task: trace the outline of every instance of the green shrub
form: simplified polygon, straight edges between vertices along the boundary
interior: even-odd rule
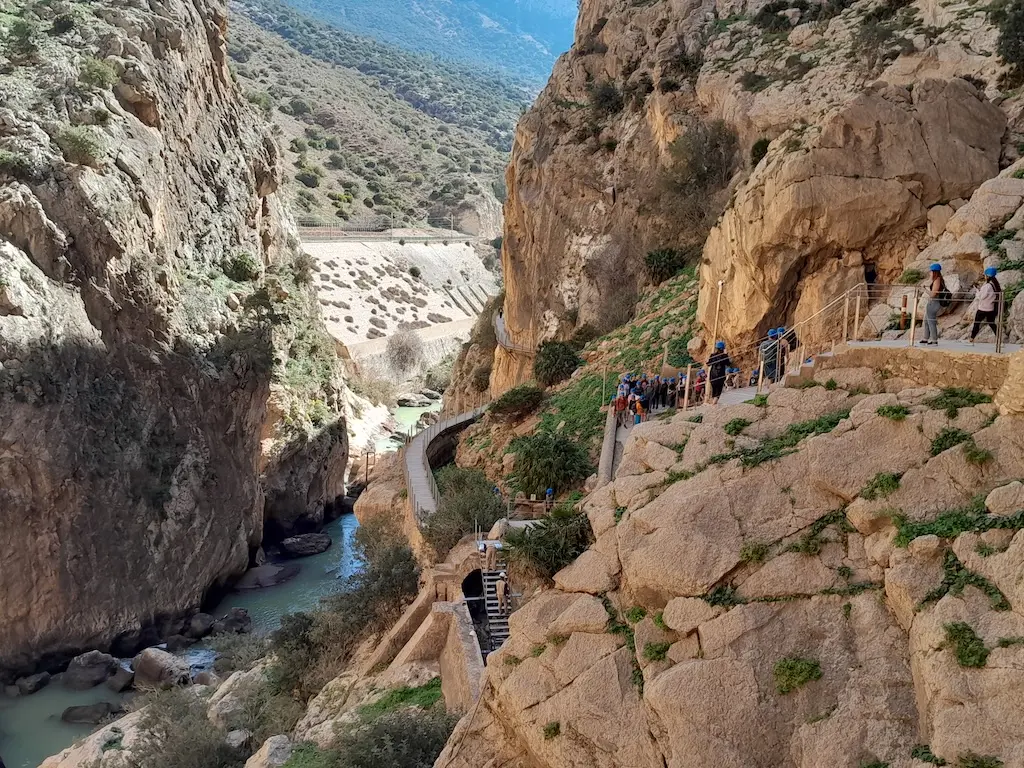
[[[602,81],[589,86],[589,99],[591,108],[596,115],[605,117],[620,112],[624,106],[624,101],[619,90],[612,81]]]
[[[225,744],[225,733],[210,722],[206,713],[206,703],[186,688],[176,688],[145,696],[140,703],[146,709],[140,720],[141,727],[132,745],[132,757],[135,764],[149,768],[194,768],[201,766],[212,768],[241,768],[245,761],[243,757]]]
[[[979,466],[986,464],[994,458],[993,454],[990,450],[979,447],[972,437],[963,443],[963,449],[965,460],[969,463]]]
[[[1024,4],[1019,0],[1007,0],[1001,3],[994,3],[989,6],[990,19],[998,27],[999,35],[996,49],[1000,57],[1014,70],[1018,77],[1024,67]]]
[[[906,406],[900,405],[883,405],[878,408],[876,412],[879,415],[894,421],[904,421],[911,412]]]
[[[838,384],[834,378],[830,378],[825,382],[824,387],[827,391],[836,391],[838,388]]]
[[[928,745],[916,745],[911,751],[911,757],[920,761],[930,763],[937,766],[944,766],[948,763],[941,758],[935,756]]]
[[[953,419],[958,416],[960,408],[966,408],[993,402],[991,397],[976,391],[965,388],[946,388],[937,396],[925,401],[926,405],[933,409],[945,411],[948,418]]]
[[[774,676],[777,693],[784,695],[789,693],[812,681],[816,681],[822,677],[822,671],[817,660],[795,657],[786,657],[777,662],[774,668]]]
[[[586,514],[574,512],[571,508],[559,506],[548,516],[529,528],[509,531],[506,538],[506,548],[509,561],[519,564],[542,577],[549,578],[570,564],[585,551],[593,541],[592,529]]]
[[[364,569],[346,580],[340,592],[323,600],[320,608],[310,613],[288,614],[282,617],[281,628],[272,636],[271,647],[275,659],[267,673],[272,692],[293,693],[303,700],[316,693],[325,684],[343,671],[359,643],[370,634],[390,626],[417,592],[419,571],[412,553],[393,520],[377,518],[360,526],[355,537],[355,555],[364,562]]]
[[[770,139],[764,138],[760,138],[752,145],[750,156],[752,168],[756,167],[767,154],[771,142]]]
[[[238,251],[224,261],[222,267],[225,275],[234,282],[254,282],[262,276],[262,266],[259,260],[251,253],[244,251]]]
[[[748,541],[743,544],[740,551],[740,561],[744,563],[761,563],[766,559],[769,553],[770,546],[767,542],[759,541]]]
[[[576,350],[571,344],[557,341],[546,341],[540,345],[534,363],[534,373],[538,382],[545,386],[550,386],[569,378],[581,363]]]
[[[23,181],[35,181],[41,178],[41,170],[29,156],[6,150],[0,149],[0,174],[6,174]]]
[[[553,721],[546,724],[542,729],[543,735],[545,740],[550,740],[559,736],[561,732],[560,729],[560,723],[556,721]]]
[[[260,660],[265,657],[268,651],[268,641],[266,637],[254,634],[225,634],[210,638],[206,643],[217,655],[213,670],[220,674],[228,674],[240,670],[245,671],[250,669]]]
[[[351,726],[340,734],[334,745],[338,758],[335,768],[431,768],[444,747],[458,719],[456,715],[449,715],[440,708],[433,708],[428,710],[404,709],[382,715],[365,724]]]
[[[990,652],[982,640],[970,625],[964,622],[953,622],[944,625],[947,645],[952,646],[957,662],[961,667],[972,668],[980,668],[985,666]]]
[[[897,515],[892,519],[897,528],[897,534],[893,542],[895,546],[905,547],[915,538],[927,535],[935,535],[941,538],[953,539],[965,532],[973,532],[980,533],[991,529],[1018,530],[1024,527],[1024,510],[1011,515],[996,517],[989,515],[985,505],[985,495],[979,495],[967,506],[943,512],[931,521],[911,522],[901,515]]]
[[[60,148],[65,159],[73,164],[97,167],[104,156],[105,152],[102,141],[90,126],[65,127],[56,136],[56,142]]]
[[[413,687],[404,686],[390,690],[381,698],[370,704],[364,705],[359,708],[360,715],[366,718],[376,717],[403,707],[415,707],[421,709],[430,709],[442,699],[441,677],[435,677],[429,682],[421,686]]]
[[[636,624],[645,618],[647,614],[646,609],[641,606],[634,606],[627,611],[625,615],[627,621],[632,624]]]
[[[645,266],[648,274],[653,283],[660,284],[673,277],[686,267],[688,263],[695,255],[692,249],[681,250],[677,249],[658,249],[647,253],[645,257]]]
[[[969,751],[959,755],[956,764],[956,768],[1002,768],[1004,765],[1003,761],[994,756],[981,756]]]
[[[437,478],[441,499],[437,510],[423,525],[423,537],[434,550],[440,560],[446,557],[448,553],[465,535],[481,531],[486,532],[506,514],[501,500],[493,493],[492,486],[482,471],[463,469],[450,465]]]
[[[915,269],[907,269],[902,274],[897,281],[899,284],[906,285],[913,285],[919,283],[925,278],[925,274],[921,270]]]
[[[16,18],[12,23],[8,33],[8,51],[15,56],[30,56],[38,51],[38,44],[41,37],[41,32],[37,23],[24,18]]]
[[[901,475],[897,473],[887,473],[883,472],[876,475],[860,493],[861,497],[867,500],[875,500],[879,498],[886,498],[894,493],[899,489]]]
[[[996,586],[982,576],[967,569],[951,550],[947,550],[944,556],[943,567],[944,574],[943,579],[939,586],[927,593],[921,601],[918,608],[940,600],[948,594],[959,596],[967,586],[972,586],[980,590],[989,598],[992,609],[998,611],[1008,611],[1011,607],[1005,596]]]
[[[421,277],[422,273],[421,269],[417,266],[414,265],[409,267],[409,275],[415,279],[419,279]]]
[[[723,202],[714,194],[728,185],[737,161],[738,139],[736,132],[723,121],[703,121],[694,125],[670,146],[671,165],[662,177],[666,190],[680,198],[675,204],[675,212],[698,240],[702,240],[721,212]]]
[[[663,661],[666,657],[671,644],[667,642],[657,643],[651,643],[649,642],[645,644],[643,651],[644,658],[650,661]]]
[[[507,391],[489,406],[488,411],[497,416],[519,419],[536,410],[544,400],[544,391],[531,384],[524,384]]]
[[[115,69],[105,62],[94,58],[85,58],[82,63],[79,73],[79,81],[84,85],[98,89],[110,89],[119,79]]]
[[[957,428],[944,427],[933,440],[931,446],[931,456],[937,456],[945,451],[971,439],[971,434]]]
[[[729,421],[724,427],[725,433],[731,436],[737,436],[741,434],[741,432],[753,423],[746,419],[740,418]]]
[[[516,440],[510,446],[515,456],[513,479],[519,490],[527,494],[543,495],[548,488],[559,490],[571,488],[586,479],[593,470],[586,448],[577,441],[561,435],[539,432]]]

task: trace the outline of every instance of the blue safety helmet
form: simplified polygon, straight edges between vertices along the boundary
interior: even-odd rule
[[[725,342],[723,341],[717,341],[715,345],[715,348],[720,351],[725,349],[726,347]]]
[[[996,277],[998,272],[997,268],[993,267],[985,268],[984,274],[988,277]]]
[[[785,334],[787,329],[783,326],[776,329],[777,333],[781,336]]]
[[[939,272],[941,272],[942,266],[941,268],[941,264],[935,263],[933,263],[930,267],[930,271],[934,273]]]
[[[774,339],[778,338],[778,333],[777,329],[772,328],[774,329],[769,330],[768,335],[769,339]]]

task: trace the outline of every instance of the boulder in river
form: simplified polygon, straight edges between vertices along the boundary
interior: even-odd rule
[[[420,394],[426,398],[432,401],[437,401],[442,399],[442,394],[436,391],[426,388],[420,390]]]
[[[132,664],[135,674],[135,684],[137,688],[153,688],[157,689],[168,688],[180,685],[188,685],[191,681],[191,676],[188,664],[183,660],[163,650],[156,648],[147,648],[138,654],[133,660]]]
[[[242,634],[250,632],[252,621],[246,609],[242,608],[234,607],[227,614],[216,621],[213,626],[212,632],[214,635],[225,634]]]
[[[35,693],[50,683],[51,677],[48,672],[43,671],[36,674],[17,679],[15,684],[21,694],[26,695]]]
[[[258,589],[278,585],[286,582],[298,574],[301,569],[297,564],[272,564],[268,563],[248,570],[235,585],[236,589],[241,590]]]
[[[172,635],[166,639],[166,647],[167,651],[173,654],[178,653],[194,644],[196,641],[192,638],[181,635]]]
[[[74,690],[86,690],[104,682],[115,672],[118,666],[116,659],[111,655],[95,650],[75,657],[71,662],[61,679],[64,687]]]
[[[69,707],[62,712],[61,720],[68,723],[83,724],[99,724],[120,710],[117,706],[108,702],[98,702],[94,704]]]
[[[396,400],[399,407],[408,407],[415,408],[424,407],[429,407],[432,401],[428,398],[418,393],[403,393],[398,396]]]
[[[119,667],[115,673],[106,682],[106,686],[111,690],[117,693],[121,693],[131,687],[134,681],[134,672],[123,667]]]
[[[212,615],[205,613],[197,613],[190,620],[187,630],[187,635],[192,638],[196,639],[200,639],[208,635],[212,631],[215,620]]]
[[[331,537],[325,533],[310,533],[295,536],[285,539],[281,543],[281,552],[288,557],[306,557],[322,553],[329,549],[332,543]]]

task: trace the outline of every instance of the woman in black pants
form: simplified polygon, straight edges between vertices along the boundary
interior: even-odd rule
[[[994,267],[985,269],[985,282],[981,287],[977,295],[977,309],[973,326],[970,336],[970,340],[972,344],[983,326],[988,324],[998,337],[998,328],[997,324],[999,297],[1002,290],[996,276],[998,270]]]
[[[715,351],[708,360],[709,378],[711,391],[710,404],[717,404],[724,388],[728,369],[734,367],[725,350],[726,346],[723,341],[717,341],[715,347]]]

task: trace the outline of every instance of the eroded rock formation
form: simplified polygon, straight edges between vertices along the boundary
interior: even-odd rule
[[[165,621],[195,609],[209,588],[242,572],[263,535],[264,515],[288,529],[296,520],[322,520],[324,504],[341,495],[347,440],[339,418],[342,379],[306,283],[305,268],[276,193],[279,174],[277,146],[232,83],[226,60],[226,14],[216,2],[157,1],[76,6],[73,24],[43,3],[22,11],[34,31],[23,45],[8,47],[0,122],[0,529],[0,670],[7,673],[62,665],[76,649],[116,646],[127,654],[150,626],[161,636]]]

